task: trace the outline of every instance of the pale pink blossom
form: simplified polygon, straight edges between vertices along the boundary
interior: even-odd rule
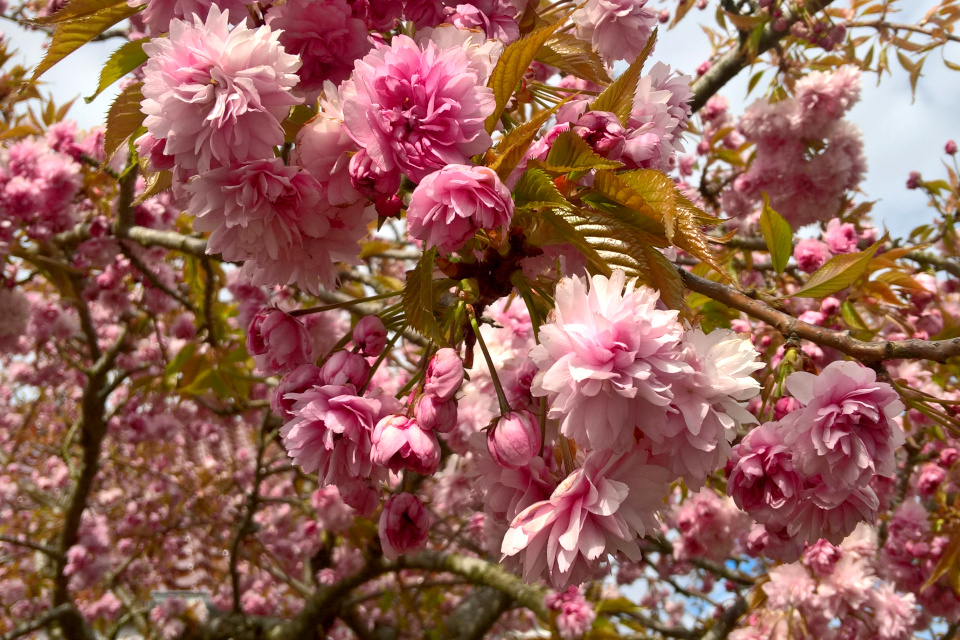
[[[812,238],[807,238],[799,240],[793,249],[793,256],[797,263],[800,270],[806,273],[813,273],[829,260],[832,256],[829,246],[819,240]]]
[[[580,588],[572,585],[562,592],[553,592],[548,594],[545,599],[545,603],[548,609],[557,611],[556,623],[558,632],[562,640],[577,640],[585,635],[591,629],[596,616],[593,607],[584,597]]]
[[[378,530],[380,541],[384,556],[390,560],[397,560],[400,555],[425,548],[429,533],[429,514],[421,501],[415,496],[409,493],[400,493],[387,500],[380,518]]]
[[[283,377],[278,385],[271,402],[271,408],[275,414],[286,421],[292,417],[292,410],[296,400],[289,394],[300,394],[315,386],[321,385],[320,368],[314,364],[310,363],[298,366]]]
[[[588,41],[606,60],[626,60],[631,61],[639,55],[657,23],[657,11],[647,5],[647,0],[588,0],[585,6],[574,12],[572,19],[576,27],[576,34],[578,38]]]
[[[811,543],[823,538],[834,544],[840,544],[856,527],[861,522],[873,522],[876,518],[879,507],[879,501],[872,487],[861,487],[851,490],[837,490],[821,482],[813,481],[804,489],[790,522],[786,526],[788,534],[796,541]]]
[[[510,192],[492,169],[481,166],[451,164],[424,177],[411,196],[406,218],[410,236],[423,241],[427,248],[435,246],[446,252],[457,251],[480,230],[492,230],[508,226],[513,216],[514,204]]]
[[[297,72],[300,79],[296,89],[310,95],[320,90],[326,80],[338,84],[349,77],[355,61],[367,53],[373,47],[364,20],[355,17],[347,0],[288,0],[283,3],[272,5],[266,14],[266,23],[271,29],[281,31],[279,41],[287,52],[299,56],[303,64]]]
[[[535,397],[547,396],[549,418],[560,420],[560,432],[585,447],[626,449],[632,447],[635,428],[642,428],[653,411],[663,411],[671,402],[670,377],[690,369],[678,359],[682,331],[676,312],[658,309],[658,291],[632,282],[625,286],[626,274],[617,269],[611,277],[594,276],[589,292],[585,282],[576,276],[562,279],[556,289],[556,306],[550,322],[541,326],[540,343],[529,354],[540,369],[530,389]]]
[[[470,157],[488,149],[492,141],[484,126],[485,119],[492,113],[495,105],[492,90],[486,87],[466,51],[461,46],[442,49],[432,40],[424,43],[423,48],[405,35],[397,35],[386,45],[381,45],[356,63],[353,76],[340,86],[345,128],[350,135],[384,171],[391,171],[397,168],[418,183],[427,175],[449,164],[464,164]]]
[[[579,584],[591,578],[599,562],[609,554],[621,552],[634,561],[640,560],[641,555],[637,540],[656,528],[658,513],[669,482],[668,472],[662,468],[647,464],[647,455],[642,449],[615,454],[607,450],[589,453],[580,468],[575,470],[558,486],[549,499],[531,505],[515,517],[502,543],[503,557],[520,555],[524,580],[528,582],[541,578],[548,573],[554,586],[559,588],[569,583]]]
[[[837,254],[852,253],[857,251],[857,244],[858,238],[856,230],[853,224],[849,223],[841,223],[839,219],[833,218],[828,222],[827,227],[823,234],[823,239],[832,253]]]
[[[408,468],[417,473],[429,476],[436,472],[439,466],[440,454],[439,443],[434,433],[423,429],[416,420],[402,415],[387,415],[377,423],[372,438],[371,460],[374,464],[386,467],[394,471]]]
[[[370,365],[362,355],[343,350],[331,354],[323,364],[320,373],[321,384],[334,385],[344,385],[349,384],[360,389],[367,381],[370,370]]]
[[[286,53],[278,41],[279,34],[266,26],[251,30],[241,23],[230,30],[228,13],[212,5],[205,20],[195,17],[192,22],[172,20],[168,38],[156,38],[142,47],[149,57],[144,72],[142,111],[147,115],[143,123],[156,140],[165,139],[164,154],[174,156],[179,169],[205,171],[214,166],[273,157],[273,148],[283,143],[284,137],[280,123],[287,115],[289,107],[301,101],[289,92],[297,82],[296,72],[301,63],[296,56]]]
[[[253,0],[218,0],[215,4],[205,0],[127,0],[127,4],[132,7],[142,6],[146,5],[146,9],[139,15],[147,26],[149,35],[158,36],[168,31],[174,19],[189,20],[196,14],[201,19],[206,19],[209,9],[215,5],[220,11],[229,12],[231,24],[237,24],[249,20],[249,14],[246,5],[253,4]]]
[[[785,443],[794,451],[794,464],[799,471],[808,476],[820,475],[825,483],[836,489],[862,487],[876,474],[890,477],[896,471],[894,452],[905,440],[901,427],[892,419],[903,411],[904,407],[897,394],[889,384],[877,381],[875,372],[854,362],[832,362],[817,376],[803,372],[795,372],[786,378],[786,389],[805,406],[785,417]]]
[[[556,487],[555,483],[542,457],[536,456],[525,467],[515,468],[503,467],[487,455],[480,455],[478,463],[478,476],[474,491],[482,500],[485,510],[499,521],[509,523],[522,511],[533,504],[547,499]]]

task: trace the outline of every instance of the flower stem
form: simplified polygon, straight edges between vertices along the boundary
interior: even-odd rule
[[[363,303],[386,299],[402,295],[403,291],[394,291],[362,298],[353,299],[321,306],[295,310],[289,313],[295,317],[348,307]]]
[[[507,400],[490,354],[482,337],[476,315],[472,305],[465,305],[470,319],[470,323],[487,364],[496,392],[501,413],[501,415],[506,415],[512,411]]]

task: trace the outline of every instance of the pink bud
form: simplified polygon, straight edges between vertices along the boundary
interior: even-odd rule
[[[381,319],[377,316],[365,316],[358,321],[353,330],[352,336],[354,344],[362,351],[363,355],[370,357],[376,357],[380,355],[386,346],[387,338],[387,331]]]
[[[908,177],[906,185],[907,189],[917,189],[922,178],[921,174],[916,171],[911,171]]]
[[[793,396],[785,396],[778,399],[774,407],[774,416],[775,420],[779,421],[785,416],[801,408],[803,406]]]
[[[353,353],[346,351],[339,351],[332,354],[324,364],[321,370],[321,383],[325,385],[342,385],[351,384],[358,388],[366,382],[369,372],[370,366],[360,354]]]
[[[820,312],[825,316],[829,317],[839,312],[841,307],[841,303],[836,297],[827,297],[821,302]]]
[[[135,140],[138,156],[147,159],[151,169],[158,171],[169,170],[173,169],[175,165],[173,156],[164,154],[165,146],[165,139],[155,139],[152,134],[146,133]]]
[[[495,461],[503,467],[518,468],[528,465],[533,457],[539,453],[541,440],[541,434],[537,419],[530,411],[521,410],[506,414],[500,417],[495,426],[488,431],[487,445],[488,450]]]
[[[429,430],[435,430],[441,433],[449,433],[456,426],[458,411],[457,401],[454,399],[443,401],[433,396],[422,394],[415,404],[414,411],[415,418],[422,428]]]
[[[450,348],[441,348],[433,357],[427,367],[424,391],[427,395],[432,395],[442,400],[449,400],[459,389],[462,383],[464,371],[462,362],[457,352]]]
[[[348,484],[340,484],[338,488],[344,503],[354,509],[360,517],[368,517],[372,516],[379,502],[380,496],[380,492],[368,483],[361,481]]]
[[[658,21],[662,24],[667,23],[670,19],[670,12],[666,9],[662,9],[658,15]]]
[[[700,76],[704,75],[712,67],[712,63],[710,60],[706,60],[699,64],[696,70],[697,75]]]
[[[389,415],[378,421],[372,437],[371,459],[374,464],[388,467],[395,472],[405,468],[427,476],[431,475],[437,471],[441,454],[438,440],[433,432],[424,430],[416,420],[402,415]]]
[[[253,357],[258,369],[269,374],[282,373],[309,362],[314,358],[312,342],[306,328],[294,317],[276,308],[264,308],[254,316],[249,326],[246,344],[248,353]]]
[[[960,456],[960,451],[954,448],[945,448],[940,454],[940,464],[946,467],[948,467],[954,464]]]
[[[379,537],[384,556],[390,560],[395,560],[402,554],[426,548],[429,530],[429,518],[426,508],[416,496],[408,493],[402,493],[387,499],[379,523]]]
[[[946,478],[946,473],[944,469],[935,463],[927,463],[922,468],[917,483],[917,490],[920,495],[924,497],[929,497],[933,495]]]
[[[957,153],[958,149],[957,143],[953,140],[948,140],[945,145],[944,149],[946,154],[950,155],[954,155]]]
[[[291,413],[296,402],[294,399],[286,398],[287,394],[297,394],[302,393],[315,386],[321,385],[321,369],[314,364],[308,363],[300,366],[284,376],[277,388],[271,402],[271,408],[276,415],[286,421],[292,417]]]

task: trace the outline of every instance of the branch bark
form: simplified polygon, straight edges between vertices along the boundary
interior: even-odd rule
[[[706,104],[707,100],[715,94],[741,71],[752,63],[745,45],[741,40],[738,45],[721,56],[710,69],[692,84],[693,95],[691,102],[692,111],[696,112]],[[774,30],[772,22],[765,27],[758,46],[757,56],[769,50],[782,38],[789,33],[791,25],[801,19],[805,12],[814,13],[830,5],[834,0],[808,0],[800,11],[784,9],[784,17],[787,27],[781,31]]]
[[[775,309],[763,302],[722,284],[695,275],[682,269],[678,269],[685,286],[689,289],[723,303],[769,325],[786,337],[793,336],[835,349],[866,364],[873,364],[895,359],[924,359],[942,363],[960,354],[960,338],[946,340],[930,341],[915,339],[896,341],[865,342],[851,337],[848,331],[837,331],[802,322],[789,314]]]

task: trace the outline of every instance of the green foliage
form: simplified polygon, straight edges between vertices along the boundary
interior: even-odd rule
[[[542,208],[568,208],[572,206],[560,192],[551,178],[542,170],[535,168],[528,168],[520,177],[514,189],[514,200],[517,207],[537,209]]]
[[[657,30],[654,30],[637,59],[626,70],[596,98],[590,106],[590,110],[613,112],[620,120],[622,125],[627,125],[633,106],[634,97],[644,64],[654,47],[657,37]]]
[[[544,45],[560,25],[561,20],[549,25],[541,28],[509,45],[501,55],[491,75],[488,85],[493,91],[496,102],[496,106],[493,112],[486,120],[486,131],[491,134],[496,128],[497,124],[516,88],[520,80]]]
[[[566,100],[552,108],[540,111],[534,114],[530,120],[516,127],[506,134],[502,140],[492,149],[487,154],[487,166],[495,171],[502,180],[506,180],[522,159],[542,127],[558,108],[567,102]]]
[[[406,273],[406,284],[403,294],[402,301],[406,319],[409,327],[427,338],[445,345],[446,340],[434,314],[434,296],[433,275],[434,263],[437,253],[436,248],[432,248],[424,252],[416,267]]]
[[[783,272],[792,253],[793,247],[792,243],[793,235],[790,225],[770,206],[768,198],[764,194],[764,206],[759,221],[760,230],[766,242],[774,269],[779,274]]]
[[[80,13],[72,17],[65,17],[57,23],[57,27],[44,57],[34,71],[31,81],[35,81],[44,73],[68,55],[101,34],[109,28],[139,12],[143,7],[130,7],[123,1],[99,8],[97,11]],[[76,3],[72,3],[61,12],[51,18],[55,18],[72,7]]]
[[[569,33],[557,33],[546,43],[536,57],[537,61],[554,67],[565,73],[587,80],[601,86],[609,84],[611,80],[601,58],[593,49],[591,44],[580,39]]]
[[[554,141],[545,162],[537,163],[545,169],[558,173],[566,173],[596,169],[616,169],[622,167],[621,163],[604,158],[596,153],[589,144],[573,131],[563,131]]]
[[[832,258],[814,273],[810,277],[804,287],[793,293],[791,297],[823,298],[845,289],[855,283],[865,271],[869,262],[882,244],[878,241],[865,250],[857,253],[837,255]]]
[[[139,130],[146,115],[140,110],[140,104],[143,99],[141,91],[143,83],[137,83],[126,88],[115,100],[109,110],[107,117],[104,147],[107,160],[111,159],[133,134]]]
[[[143,44],[149,41],[149,38],[142,38],[138,40],[127,42],[113,53],[102,69],[98,86],[96,90],[91,96],[84,98],[85,102],[90,103],[101,93],[115,82],[139,67],[148,59],[143,50]]]

